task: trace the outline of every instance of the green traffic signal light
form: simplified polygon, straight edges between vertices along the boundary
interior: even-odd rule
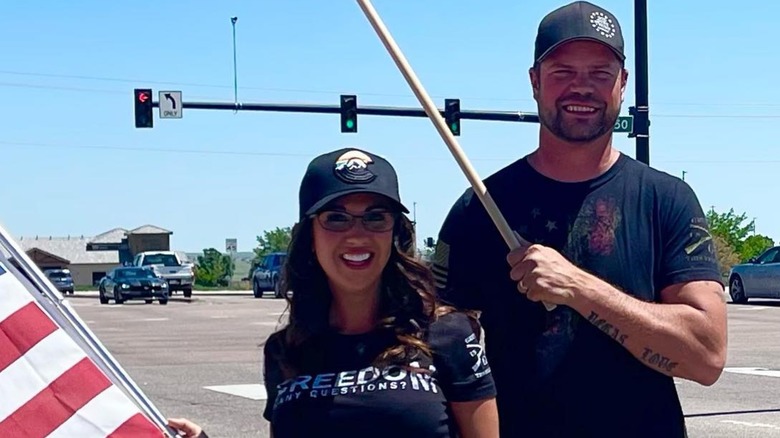
[[[451,131],[453,135],[458,136],[460,135],[460,103],[459,99],[445,99],[445,120],[449,125]]]
[[[357,99],[356,95],[340,95],[340,107],[341,129],[341,133],[353,133],[357,132]]]

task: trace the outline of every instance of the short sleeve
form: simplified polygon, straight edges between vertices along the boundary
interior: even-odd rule
[[[470,259],[474,253],[469,236],[470,227],[467,207],[468,201],[471,197],[472,191],[468,190],[453,206],[446,217],[438,236],[432,261],[432,269],[436,283],[437,294],[440,301],[460,309],[483,310],[482,305],[479,299],[478,284],[479,275],[474,275],[474,263]]]
[[[430,328],[429,343],[432,348],[437,375],[437,381],[449,402],[463,402],[479,400],[496,396],[496,391],[489,364],[483,348],[478,339],[478,333],[474,333],[472,323],[477,323],[464,313],[458,312],[452,312],[439,318]]]
[[[279,343],[280,341],[280,333],[274,333],[269,337],[264,346],[263,356],[264,360],[263,371],[263,377],[265,389],[267,394],[266,405],[264,409],[263,416],[266,420],[271,421],[275,402],[278,391],[278,385],[282,383],[284,379],[278,360],[280,349]]]
[[[662,240],[661,268],[656,280],[660,290],[675,283],[702,280],[711,280],[723,284],[719,268],[711,232],[705,215],[697,197],[688,184],[678,180],[671,194],[662,201],[663,209],[660,216],[662,222],[661,226]]]

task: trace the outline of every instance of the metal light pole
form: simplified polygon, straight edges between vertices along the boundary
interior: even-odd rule
[[[685,176],[687,172],[688,171],[683,170],[682,173],[682,181],[685,181]]]
[[[636,139],[636,160],[649,165],[649,120],[648,77],[648,55],[647,32],[647,0],[635,0],[634,4],[635,36],[635,64],[636,86],[635,90],[636,106],[629,109],[634,118],[634,135]]]
[[[238,103],[237,98],[237,63],[236,40],[236,27],[235,27],[238,17],[232,17],[231,20],[232,27],[233,47],[233,59],[234,81],[234,101],[236,105]]]

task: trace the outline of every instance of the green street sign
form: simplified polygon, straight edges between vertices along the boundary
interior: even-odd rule
[[[619,116],[613,128],[613,132],[620,133],[631,133],[633,129],[633,116]]]

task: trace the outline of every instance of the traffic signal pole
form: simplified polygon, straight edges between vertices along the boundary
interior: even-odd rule
[[[649,89],[648,58],[647,13],[647,0],[635,0],[635,10],[634,14],[635,28],[635,71],[636,79],[635,91],[636,107],[630,108],[630,113],[634,118],[634,127],[631,136],[635,137],[636,159],[645,164],[649,165]]]
[[[236,104],[215,102],[182,102],[183,109],[218,110],[253,111],[287,112],[296,113],[340,114],[341,109],[339,105],[309,104],[252,103],[240,103]],[[460,110],[460,119],[496,121],[525,122],[539,123],[538,114],[513,111],[465,110]],[[422,108],[408,107],[376,106],[356,106],[356,114],[363,115],[410,117],[428,117]],[[159,108],[159,102],[156,101],[152,103],[155,108]],[[445,110],[441,109],[441,115],[445,116]]]
[[[183,109],[197,110],[261,111],[276,112],[327,114],[341,114],[341,133],[356,133],[358,128],[358,115],[409,117],[428,118],[424,108],[381,106],[357,106],[357,95],[341,95],[339,105],[309,104],[219,102],[184,102],[181,97],[182,91],[160,91],[158,100],[152,100],[152,89],[134,89],[135,115],[135,128],[153,128],[152,108],[159,108],[159,118],[182,118]],[[613,133],[626,133],[636,141],[636,160],[649,165],[649,123],[647,21],[647,0],[635,0],[635,56],[636,106],[629,107],[629,116],[620,116],[613,128]],[[461,110],[460,99],[445,99],[444,108],[438,110],[445,120],[452,134],[458,137],[461,133],[461,120],[472,120],[539,123],[538,113],[517,111]]]
[[[310,104],[258,103],[200,102],[190,102],[182,101],[181,109],[198,110],[262,111],[275,112],[329,114],[341,114],[343,110],[343,105]],[[440,110],[441,115],[458,127],[460,119],[512,122],[525,122],[538,123],[539,119],[536,113],[513,111],[467,110],[460,110],[458,99],[447,99],[449,105],[445,105],[445,109]],[[375,106],[362,106],[354,105],[354,112],[359,115],[410,117],[428,117],[424,109],[413,107]],[[151,107],[160,109],[160,101],[153,101]]]

